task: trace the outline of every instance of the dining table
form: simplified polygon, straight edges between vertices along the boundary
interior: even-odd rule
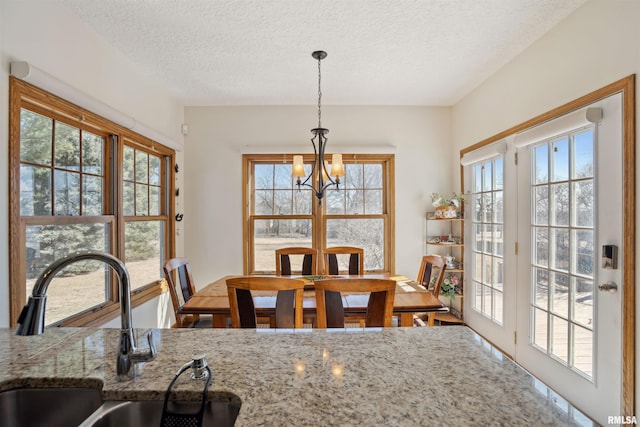
[[[360,275],[319,276],[285,276],[289,278],[298,278],[305,281],[305,288],[303,302],[303,310],[305,318],[315,318],[316,306],[314,287],[314,280],[332,278],[368,278],[391,279],[397,281],[393,312],[398,318],[398,325],[404,327],[412,327],[414,323],[414,314],[435,312],[442,313],[448,312],[448,307],[421,285],[403,276],[394,276],[387,274],[366,274]],[[180,311],[181,314],[213,315],[213,328],[227,328],[230,315],[230,309],[226,283],[227,279],[240,276],[229,275],[221,278],[196,291],[189,300],[184,303]],[[267,291],[254,291],[252,293],[257,317],[269,317],[275,315],[276,293]],[[363,294],[349,293],[342,296],[345,315],[355,317],[359,316],[363,317],[366,313],[369,294]]]

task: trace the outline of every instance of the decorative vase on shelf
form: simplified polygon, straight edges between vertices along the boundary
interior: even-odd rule
[[[457,207],[454,205],[448,205],[446,206],[439,206],[435,208],[435,218],[438,219],[453,219],[457,218]]]
[[[432,193],[431,198],[432,204],[435,208],[435,219],[454,219],[458,218],[458,209],[464,200],[464,195],[462,194],[452,193],[452,195],[447,197],[437,193]]]

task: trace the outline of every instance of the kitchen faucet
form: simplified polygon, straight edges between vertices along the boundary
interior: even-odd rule
[[[44,318],[47,289],[54,276],[62,269],[70,264],[80,261],[89,260],[95,260],[104,262],[112,268],[118,276],[121,320],[121,328],[117,362],[117,372],[119,380],[133,377],[132,367],[134,363],[155,359],[156,351],[151,331],[147,336],[149,349],[138,349],[133,331],[130,298],[130,281],[129,274],[123,262],[112,255],[96,251],[84,251],[74,253],[57,260],[44,270],[35,283],[32,294],[27,304],[23,309],[18,320],[17,335],[38,335],[43,333],[44,327]]]

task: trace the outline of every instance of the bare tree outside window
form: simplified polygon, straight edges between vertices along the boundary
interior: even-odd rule
[[[275,271],[275,250],[282,247],[299,246],[303,247],[358,246],[365,250],[365,270],[380,271],[387,269],[389,241],[388,231],[389,213],[386,204],[389,190],[383,184],[387,182],[385,160],[345,161],[345,174],[338,189],[331,187],[325,191],[325,197],[319,206],[313,190],[303,186],[298,188],[292,176],[292,160],[267,161],[259,156],[250,162],[249,187],[251,239],[249,272],[270,273]],[[307,160],[304,171],[307,175],[311,173],[311,163]],[[325,230],[324,236],[314,236],[314,231]]]

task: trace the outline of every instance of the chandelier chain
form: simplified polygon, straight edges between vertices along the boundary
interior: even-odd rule
[[[318,128],[321,128],[321,99],[322,95],[321,88],[321,58],[318,58]]]

